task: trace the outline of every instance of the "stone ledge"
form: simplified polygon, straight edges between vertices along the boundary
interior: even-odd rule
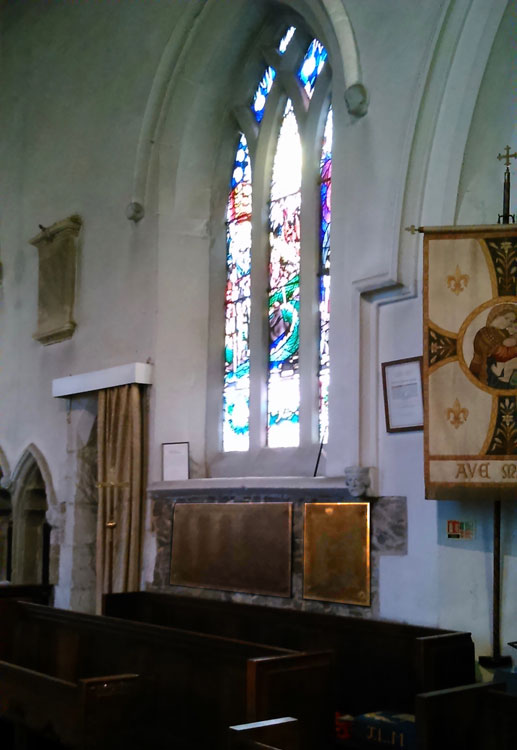
[[[314,478],[302,477],[245,477],[205,478],[151,483],[148,488],[148,492],[153,498],[160,499],[207,493],[211,495],[238,491],[281,494],[285,492],[298,494],[313,491],[320,493],[339,491],[340,494],[349,494],[346,488],[344,475],[339,477],[318,477]]]

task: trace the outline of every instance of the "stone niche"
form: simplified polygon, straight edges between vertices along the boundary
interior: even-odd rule
[[[44,345],[48,345],[70,338],[75,331],[74,310],[78,237],[83,221],[77,214],[44,229],[29,242],[38,249],[39,263],[38,296],[38,323],[33,338]]]

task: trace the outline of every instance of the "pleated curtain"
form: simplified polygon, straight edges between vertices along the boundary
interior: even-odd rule
[[[145,392],[136,383],[99,391],[97,427],[98,433],[98,501],[96,567],[96,609],[99,614],[102,609],[102,597],[103,593],[134,591],[139,589],[142,555],[146,462]]]

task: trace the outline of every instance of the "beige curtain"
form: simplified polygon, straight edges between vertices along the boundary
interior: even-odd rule
[[[101,613],[103,593],[138,590],[140,581],[146,469],[145,422],[145,396],[139,385],[133,384],[98,391],[98,497],[96,575],[96,610]]]

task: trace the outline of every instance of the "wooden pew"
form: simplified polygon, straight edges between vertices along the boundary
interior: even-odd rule
[[[124,730],[124,747],[167,747],[172,742],[174,748],[205,748],[209,741],[214,748],[226,745],[227,726],[289,715],[299,716],[302,724],[304,745],[308,749],[332,730],[330,702],[323,686],[328,685],[331,658],[328,653],[303,653],[215,636],[97,616],[74,613],[22,602],[0,602],[0,691],[6,703],[4,710],[8,719],[25,721],[30,728],[42,730],[47,726],[62,741],[74,747],[111,747]],[[94,713],[100,715],[103,729],[94,739],[84,737]],[[122,705],[114,710],[109,705],[116,700]],[[82,724],[78,717],[81,711],[86,715]],[[88,703],[93,691],[93,707]],[[132,723],[129,731],[124,721]]]
[[[0,586],[0,600],[8,598],[34,602],[40,604],[50,604],[53,596],[53,586],[48,584],[6,584]]]
[[[299,734],[299,723],[294,717],[283,717],[278,719],[249,723],[229,727],[229,750],[281,750],[298,750],[300,741]]]
[[[416,724],[419,750],[515,750],[517,746],[517,695],[506,694],[503,684],[487,683],[479,683],[438,691],[434,691],[418,695],[416,701]]]
[[[139,703],[138,697],[143,689],[137,674],[104,674],[100,671],[83,676],[76,674],[72,664],[72,654],[68,650],[70,640],[36,638],[36,628],[28,629],[25,608],[32,606],[47,611],[54,611],[46,607],[5,599],[0,602],[0,716],[12,722],[17,728],[14,734],[20,737],[24,730],[42,734],[48,738],[58,740],[67,746],[79,748],[124,748],[126,739],[125,725],[118,726],[119,714],[137,715]]]
[[[234,603],[151,592],[126,593],[105,596],[104,609],[106,615],[232,637],[240,637],[254,642],[301,650],[331,649],[336,655],[333,708],[340,713],[354,715],[373,710],[390,710],[413,713],[416,693],[447,688],[474,682],[474,647],[470,634],[396,623]]]

